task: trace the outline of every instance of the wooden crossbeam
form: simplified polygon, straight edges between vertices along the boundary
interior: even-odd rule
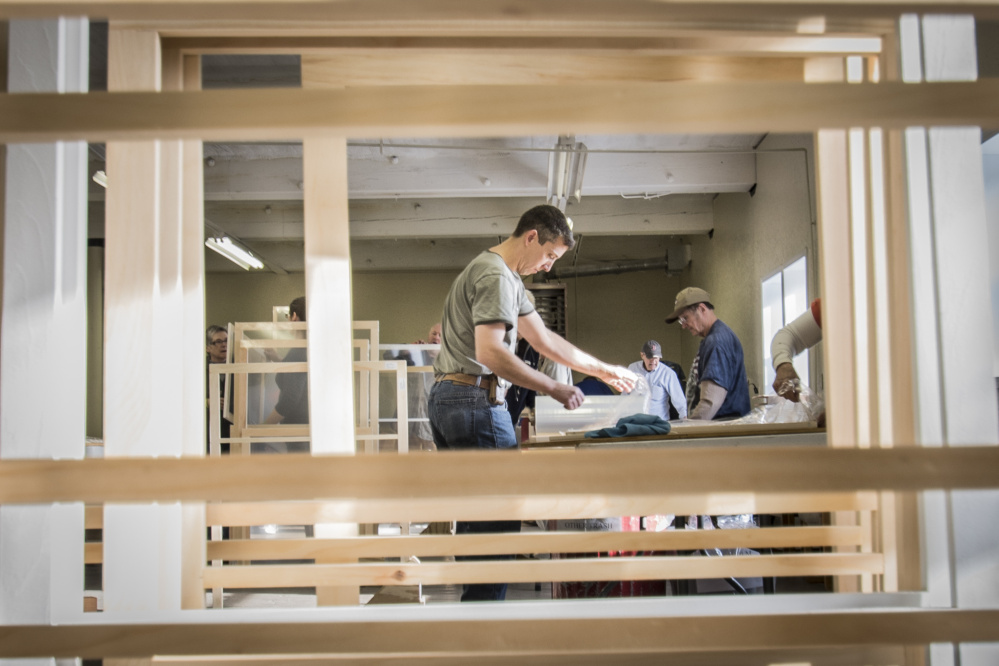
[[[466,655],[470,660],[481,654],[504,655],[509,659],[520,655],[562,652],[566,654],[669,653],[711,650],[751,650],[838,645],[924,645],[937,642],[986,642],[999,640],[999,610],[901,610],[664,617],[595,615],[608,607],[592,604],[592,614],[567,618],[554,611],[540,617],[509,619],[506,614],[475,622],[466,609],[466,619],[433,621],[384,617],[344,622],[224,622],[195,622],[168,624],[122,624],[0,627],[0,658],[61,657],[106,658],[148,655],[213,655],[338,654],[399,656]]]
[[[549,533],[504,535],[501,551],[509,554],[692,550],[708,548],[789,548],[860,545],[863,536],[860,527],[797,527],[732,530],[672,530],[660,532],[619,532]],[[272,539],[215,541],[208,544],[208,560],[289,559],[311,559],[334,552],[345,559],[392,557],[494,554],[498,552],[495,535],[464,535],[388,537],[360,537],[340,539]]]
[[[802,81],[805,69],[804,57],[750,57],[703,55],[669,55],[611,52],[554,53],[527,50],[514,52],[471,51],[439,52],[373,52],[302,56],[302,66],[310,68],[310,79],[325,86],[502,85],[550,85],[588,83],[698,81]]]
[[[70,140],[105,141],[190,138],[221,140],[272,140],[334,135],[398,137],[449,136],[517,136],[529,134],[669,132],[755,133],[772,131],[808,132],[827,127],[990,126],[999,115],[999,79],[986,79],[974,82],[861,84],[769,82],[638,84],[580,84],[560,86],[557,94],[539,95],[537,86],[391,86],[340,90],[306,89],[222,90],[160,93],[0,94],[0,143]]]
[[[421,499],[450,501],[457,505],[473,497],[572,496],[598,499],[602,496],[633,497],[691,493],[790,492],[814,493],[859,490],[907,490],[999,487],[999,446],[973,446],[952,448],[849,449],[768,447],[659,448],[655,449],[506,452],[452,452],[406,456],[342,455],[227,456],[219,458],[39,460],[0,460],[0,504],[82,501],[88,502],[304,500],[324,498],[353,502],[381,500],[403,503]]]
[[[380,586],[467,584],[503,581],[510,583],[529,583],[537,581],[600,581],[623,580],[701,579],[726,577],[844,575],[878,574],[883,572],[884,560],[882,554],[860,553],[812,553],[759,556],[748,555],[707,557],[693,556],[610,557],[546,560],[503,560],[471,562],[371,563],[282,565],[278,564],[213,567],[203,570],[204,587],[245,588],[310,587],[322,585]]]
[[[382,19],[401,27],[416,22],[433,25],[438,22],[457,24],[500,22],[510,26],[531,22],[550,24],[552,31],[569,30],[573,25],[603,22],[613,24],[629,21],[657,21],[671,23],[683,21],[761,21],[766,19],[788,21],[820,15],[836,17],[893,18],[906,11],[933,13],[967,13],[982,17],[996,16],[996,6],[987,0],[968,0],[953,2],[942,0],[884,0],[860,3],[852,2],[793,0],[766,2],[762,0],[627,0],[576,2],[565,0],[537,0],[527,3],[514,3],[515,9],[502,0],[480,0],[474,3],[455,3],[444,0],[376,0],[335,2],[308,0],[178,0],[171,2],[156,0],[106,0],[102,3],[83,0],[3,0],[0,4],[0,18],[48,18],[85,15],[103,19],[137,21],[188,20],[213,21],[228,20],[237,28],[251,21],[331,21],[355,23]]]
[[[699,54],[751,56],[755,55],[806,56],[878,54],[883,46],[881,36],[866,34],[793,34],[774,32],[739,30],[667,30],[648,36],[597,35],[585,40],[548,34],[497,36],[493,35],[427,36],[310,36],[204,37],[166,37],[162,39],[163,49],[176,49],[187,54],[251,54],[270,53],[324,55],[343,55],[353,52],[411,54],[417,52],[452,53],[457,50],[468,52],[536,51],[546,54],[562,52],[571,54],[616,52],[667,55],[690,55]]]
[[[807,664],[811,666],[841,666],[845,664],[901,664],[907,662],[903,646],[864,646],[842,648],[836,647],[757,650],[751,651],[714,651],[707,653],[671,653],[668,658],[669,666],[771,666],[775,664]],[[355,666],[370,664],[381,666],[391,662],[383,655],[368,656],[327,654],[323,655],[252,655],[218,655],[203,657],[182,657],[158,656],[144,660],[130,659],[126,664],[116,661],[106,661],[106,666],[261,666],[340,666],[346,663]],[[549,653],[533,654],[518,654],[515,659],[518,666],[605,666],[612,661],[615,666],[644,666],[664,659],[659,653],[629,652],[611,655],[603,653],[557,655]],[[408,656],[399,659],[408,666],[467,666],[470,659],[468,655],[436,655]],[[511,655],[480,655],[473,657],[477,666],[507,666],[511,660]]]

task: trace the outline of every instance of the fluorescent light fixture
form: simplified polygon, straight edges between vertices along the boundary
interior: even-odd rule
[[[586,146],[580,142],[575,142],[575,136],[560,136],[556,145],[549,157],[549,169],[547,191],[547,200],[549,204],[556,206],[564,212],[566,207],[567,201],[571,196],[576,204],[581,200],[581,189],[587,154]]]
[[[230,237],[224,235],[217,237],[209,237],[205,242],[207,247],[222,255],[245,270],[264,268],[264,263],[252,254],[249,250],[233,241]]]
[[[106,173],[102,170],[97,170],[93,175],[92,180],[99,185],[106,189],[108,181]]]

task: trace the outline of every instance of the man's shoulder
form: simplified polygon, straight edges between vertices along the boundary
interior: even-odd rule
[[[715,323],[709,333],[702,342],[702,351],[707,351],[717,349],[723,354],[733,354],[740,357],[742,353],[742,347],[741,342],[736,334],[729,326],[719,319]]]
[[[628,369],[633,372],[637,372],[640,370],[644,372],[644,363],[641,361],[637,361],[632,363],[628,367]]]
[[[718,318],[705,338],[705,341],[710,340],[714,342],[718,342],[730,340],[734,340],[738,343],[738,337],[730,327],[725,322]]]
[[[465,270],[466,273],[471,273],[490,272],[495,271],[500,272],[507,267],[500,256],[493,252],[486,250],[477,255],[467,266]]]

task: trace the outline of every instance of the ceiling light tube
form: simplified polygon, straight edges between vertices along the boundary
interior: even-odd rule
[[[222,255],[245,270],[258,269],[264,268],[263,262],[242,246],[238,245],[230,238],[226,236],[210,237],[205,241],[205,245],[209,248]]]

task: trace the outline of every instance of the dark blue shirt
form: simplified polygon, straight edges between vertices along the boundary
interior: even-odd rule
[[[700,398],[699,383],[708,379],[728,391],[726,397],[713,419],[741,417],[750,412],[750,400],[742,346],[737,336],[723,321],[717,320],[701,343],[688,380],[688,415],[696,406]]]

